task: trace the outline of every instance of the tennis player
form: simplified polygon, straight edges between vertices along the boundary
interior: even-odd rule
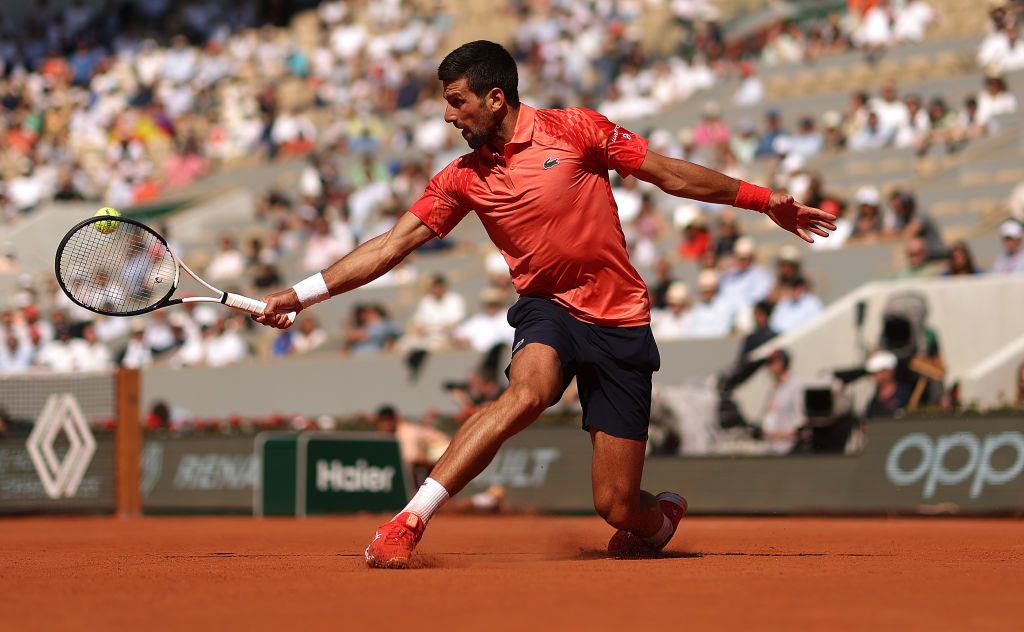
[[[472,151],[453,161],[431,180],[422,196],[391,230],[363,244],[331,266],[285,290],[265,296],[266,310],[256,321],[283,329],[290,324],[284,315],[361,286],[387,272],[429,239],[446,236],[469,212],[475,212],[508,263],[519,298],[507,315],[516,331],[507,389],[496,401],[474,414],[460,429],[430,475],[402,512],[378,528],[364,555],[370,567],[406,567],[434,512],[484,470],[504,441],[529,426],[576,379],[583,412],[583,426],[592,439],[592,487],[595,510],[615,529],[608,551],[617,556],[653,556],[669,542],[688,506],[681,496],[666,491],[656,496],[640,489],[648,432],[653,372],[659,368],[660,356],[650,328],[649,297],[645,283],[631,264],[609,184],[609,169],[655,184],[668,194],[758,211],[809,243],[835,229],[835,216],[794,201],[792,197],[740,181],[711,170],[649,151],[647,140],[587,108],[535,109],[519,101],[516,62],[500,44],[477,40],[452,51],[437,68],[446,102],[445,121],[459,129]]]

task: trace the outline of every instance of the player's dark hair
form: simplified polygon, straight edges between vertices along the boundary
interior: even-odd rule
[[[444,58],[438,68],[438,78],[443,82],[453,82],[463,77],[467,78],[469,90],[481,98],[494,88],[501,89],[507,102],[513,107],[517,107],[520,102],[518,92],[518,74],[515,60],[507,50],[499,44],[485,40],[478,40],[463,45],[454,50]]]

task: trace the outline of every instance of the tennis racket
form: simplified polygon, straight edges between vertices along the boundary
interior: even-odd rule
[[[220,290],[202,279],[172,253],[165,239],[154,230],[138,221],[123,217],[96,216],[78,223],[64,236],[56,252],[55,263],[56,277],[61,288],[74,303],[99,314],[114,316],[132,316],[146,313],[171,305],[186,303],[220,303],[249,314],[262,314],[267,304],[255,299]],[[178,286],[181,269],[210,291],[214,296],[171,298]],[[288,318],[293,321],[296,313],[290,313]]]

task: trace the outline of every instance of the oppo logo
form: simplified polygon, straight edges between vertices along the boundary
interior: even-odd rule
[[[1009,431],[981,437],[969,432],[959,432],[934,438],[925,433],[908,434],[893,445],[886,459],[886,474],[889,481],[897,486],[909,486],[924,481],[922,497],[926,499],[933,498],[938,487],[958,485],[970,480],[969,497],[974,500],[979,497],[986,485],[1004,485],[1014,480],[1024,469],[1024,434],[1016,431]],[[991,463],[996,452],[1013,452],[1012,462],[1007,466],[1005,456],[1001,460],[1002,468],[998,469]],[[904,456],[917,452],[914,456]]]

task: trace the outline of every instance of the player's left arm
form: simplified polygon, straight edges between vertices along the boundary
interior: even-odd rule
[[[800,203],[791,196],[735,179],[721,173],[693,163],[668,157],[648,150],[640,167],[632,172],[635,177],[654,184],[669,194],[710,203],[724,204],[764,213],[783,229],[795,234],[805,241],[813,243],[812,234],[825,238],[829,231],[835,231],[835,215]]]

